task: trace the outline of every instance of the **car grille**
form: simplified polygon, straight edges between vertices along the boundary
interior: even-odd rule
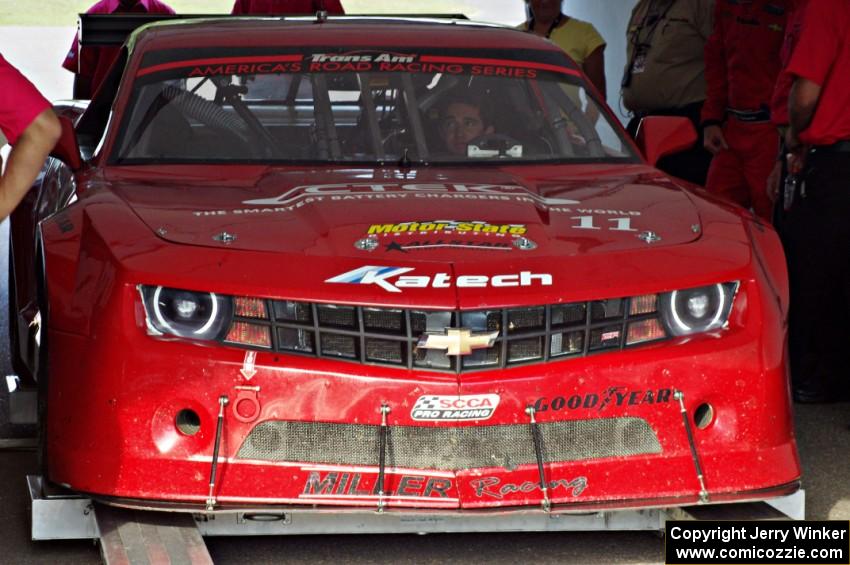
[[[530,425],[496,425],[455,427],[391,426],[388,430],[386,458],[388,466],[417,469],[456,470],[499,467],[511,470],[519,465],[535,464],[536,459]],[[265,421],[254,428],[238,451],[237,458],[242,459],[348,465],[378,465],[380,426],[369,425],[286,421]],[[539,427],[544,461],[549,463],[661,453],[661,446],[654,432],[645,420],[631,417],[540,423]]]
[[[627,347],[665,339],[668,335],[658,315],[656,295],[530,307],[468,311],[433,311],[399,308],[384,308],[239,298],[251,307],[238,308],[232,331],[224,341],[234,345],[244,345],[242,336],[260,334],[265,337],[257,343],[277,352],[343,360],[366,364],[387,365],[412,369],[459,372],[504,368],[509,366],[582,356],[600,352],[621,350]],[[427,349],[418,345],[424,335],[445,336],[449,328],[467,329],[477,336],[493,332],[497,335],[493,344],[464,355],[449,355],[446,350]],[[254,317],[239,315],[241,311]]]

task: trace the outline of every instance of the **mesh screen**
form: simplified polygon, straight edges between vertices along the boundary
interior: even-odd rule
[[[545,329],[545,307],[536,307],[534,308],[529,308],[510,310],[508,312],[508,329],[510,333],[532,330],[540,330]]]
[[[314,352],[314,336],[312,330],[289,328],[278,328],[278,345],[279,349],[306,352]]]
[[[591,318],[595,321],[606,319],[621,318],[624,316],[624,311],[625,299],[609,299],[607,300],[591,302]]]
[[[452,361],[446,353],[442,351],[414,348],[413,362],[414,366],[424,368],[448,369],[452,368]]]
[[[584,330],[552,334],[551,341],[550,352],[550,356],[569,355],[583,353],[584,339]]]
[[[586,303],[578,303],[576,304],[571,304],[552,306],[551,310],[552,326],[560,326],[580,324],[586,322]]]
[[[400,310],[392,310],[365,308],[363,310],[364,324],[366,331],[384,333],[403,334],[406,332],[404,311]]]
[[[319,305],[317,308],[319,323],[322,326],[330,326],[351,329],[356,329],[357,325],[357,315],[355,307]]]
[[[417,334],[425,332],[427,325],[427,317],[425,313],[421,312],[411,312],[410,316],[411,330],[413,334]]]
[[[501,346],[502,345],[498,344],[488,348],[473,350],[471,354],[467,355],[462,358],[463,367],[468,368],[479,367],[498,366],[500,362]]]
[[[276,319],[280,320],[303,323],[311,323],[311,305],[308,303],[304,303],[289,301],[277,301],[273,304]]]
[[[453,470],[495,467],[510,469],[536,462],[530,425],[500,425],[494,426],[437,427],[391,426],[388,433],[387,466],[420,469]],[[240,448],[236,458],[245,459],[352,465],[377,465],[379,449],[379,426],[368,425],[278,421],[267,421],[256,426]],[[543,423],[539,425],[542,438],[544,460],[548,462],[575,461],[599,458],[661,453],[661,446],[655,434],[644,419],[627,417]]]
[[[323,355],[347,358],[355,358],[358,356],[357,349],[357,338],[350,336],[326,333],[321,333],[321,347]]]
[[[535,337],[531,338],[521,339],[508,342],[508,361],[509,363],[540,359],[543,357],[543,337]]]
[[[501,331],[502,310],[494,310],[492,311],[461,312],[461,326],[469,328],[475,331]]]
[[[367,360],[379,362],[402,364],[406,362],[404,353],[406,350],[406,342],[368,338],[366,340],[366,354]]]

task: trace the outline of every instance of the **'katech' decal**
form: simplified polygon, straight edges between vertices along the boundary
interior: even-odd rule
[[[337,496],[378,497],[378,478],[370,474],[343,472],[332,472],[322,473],[313,471],[309,473],[300,497],[333,497]],[[385,485],[384,496],[445,499],[450,497],[449,491],[454,487],[451,479],[442,477],[429,477],[421,475],[404,474],[399,476],[395,491]]]
[[[336,283],[370,285],[377,285],[387,292],[401,293],[403,288],[482,288],[525,287],[534,286],[538,284],[542,286],[552,286],[553,278],[551,274],[543,273],[539,274],[528,271],[522,271],[517,274],[503,274],[491,276],[485,275],[465,275],[454,277],[447,273],[437,273],[433,276],[424,276],[404,275],[416,269],[407,267],[365,266],[325,280],[326,283]]]
[[[493,416],[500,401],[500,396],[496,394],[484,394],[480,395],[450,396],[420,396],[411,411],[411,419],[419,421],[447,421],[486,420]]]
[[[669,387],[656,390],[630,390],[624,386],[616,387],[610,387],[600,394],[590,393],[567,396],[541,397],[535,401],[534,407],[537,412],[586,409],[590,410],[603,411],[610,407],[617,407],[662,404],[670,403],[673,392]]]

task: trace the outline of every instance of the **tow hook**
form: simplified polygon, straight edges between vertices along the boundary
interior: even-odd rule
[[[260,386],[235,386],[237,392],[235,400],[232,403],[232,413],[235,419],[243,423],[251,423],[258,419],[261,409],[259,398]]]

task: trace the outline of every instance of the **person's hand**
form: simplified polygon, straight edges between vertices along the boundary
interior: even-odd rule
[[[801,174],[805,166],[806,146],[802,144],[794,132],[790,127],[786,133],[785,142],[788,174],[795,175]]]
[[[769,199],[774,203],[778,197],[780,189],[780,182],[782,174],[782,162],[777,161],[768,177],[766,185],[766,193]]]
[[[788,167],[788,173],[794,175],[798,175],[802,173],[805,166],[805,152],[803,146],[798,149],[790,152],[786,156]]]
[[[728,149],[728,145],[723,134],[721,127],[718,125],[711,125],[704,128],[704,147],[713,154],[716,154],[723,150]]]

